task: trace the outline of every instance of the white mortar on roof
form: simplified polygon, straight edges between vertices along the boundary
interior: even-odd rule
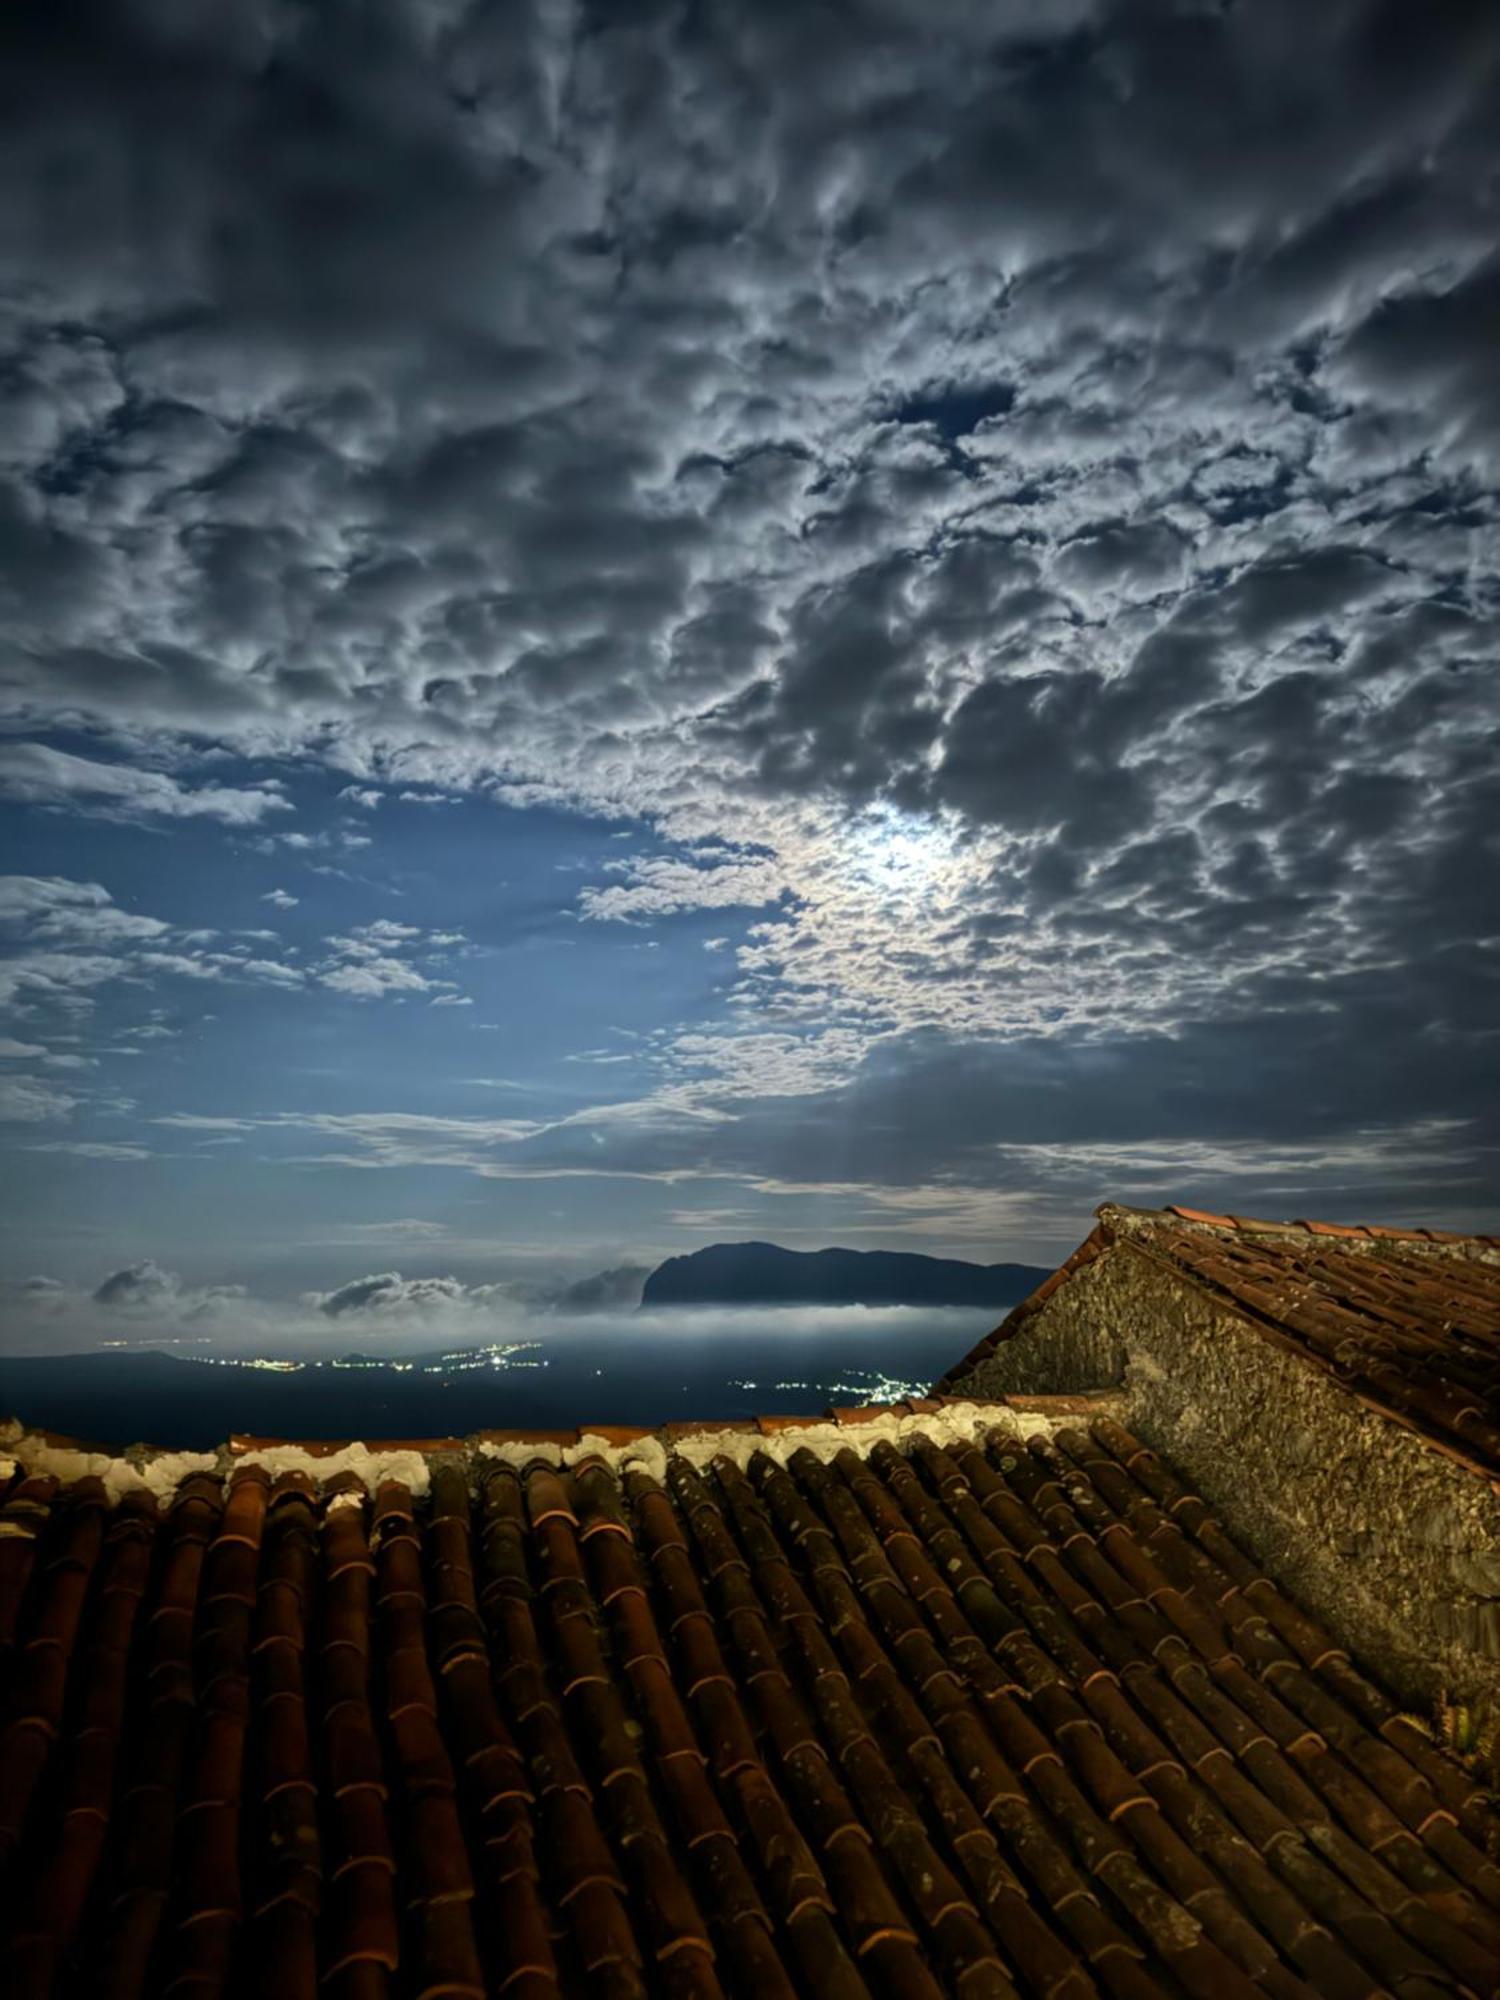
[[[428,1458],[415,1449],[383,1449],[354,1442],[333,1453],[318,1453],[296,1444],[274,1445],[251,1450],[236,1458],[233,1466],[262,1466],[272,1477],[289,1472],[306,1473],[321,1489],[328,1481],[341,1474],[354,1473],[372,1494],[382,1481],[390,1480],[405,1484],[415,1498],[427,1494],[430,1482]]]
[[[782,1466],[800,1449],[827,1461],[847,1447],[863,1454],[882,1441],[904,1451],[919,1435],[940,1446],[974,1441],[997,1429],[1022,1440],[1035,1434],[1050,1438],[1059,1424],[1076,1420],[1050,1417],[989,1402],[962,1402],[928,1413],[901,1415],[889,1411],[851,1422],[821,1421],[764,1434],[755,1424],[685,1433],[669,1443],[650,1433],[622,1445],[592,1432],[565,1446],[551,1440],[484,1437],[471,1440],[466,1453],[444,1452],[441,1457],[477,1471],[487,1463],[505,1465],[520,1472],[538,1463],[560,1470],[588,1460],[599,1461],[618,1476],[633,1468],[664,1485],[671,1457],[678,1454],[699,1471],[721,1456],[743,1469],[761,1452]],[[111,1505],[128,1493],[148,1490],[165,1506],[188,1474],[203,1472],[227,1478],[237,1467],[259,1467],[272,1477],[289,1472],[305,1473],[321,1493],[336,1476],[353,1473],[371,1495],[383,1480],[399,1481],[418,1499],[429,1492],[431,1455],[410,1447],[385,1448],[355,1442],[330,1453],[294,1443],[262,1446],[234,1457],[227,1453],[158,1452],[116,1456],[53,1444],[13,1422],[0,1424],[0,1442],[12,1464],[30,1473],[51,1473],[64,1485],[91,1475],[102,1480]],[[358,1505],[362,1496],[353,1492],[332,1496],[330,1505]]]
[[[563,1449],[554,1441],[529,1442],[525,1440],[486,1437],[478,1440],[474,1447],[474,1457],[510,1467],[519,1473],[531,1465],[543,1464],[554,1469],[560,1468],[563,1462]]]
[[[625,1446],[615,1445],[599,1434],[584,1432],[573,1445],[562,1446],[554,1441],[487,1436],[479,1438],[473,1446],[474,1456],[510,1466],[518,1471],[539,1463],[557,1469],[572,1466],[586,1459],[601,1459],[613,1467],[622,1462],[625,1455],[639,1449],[635,1443]]]
[[[821,1460],[830,1460],[846,1447],[864,1455],[877,1443],[886,1442],[901,1450],[919,1436],[939,1446],[971,1442],[996,1428],[1014,1435],[1018,1442],[1037,1433],[1051,1438],[1054,1426],[1049,1419],[987,1403],[953,1404],[933,1413],[904,1415],[886,1413],[853,1423],[824,1422],[763,1434],[755,1429],[701,1433],[677,1439],[670,1449],[700,1470],[718,1457],[728,1458],[743,1471],[753,1456],[761,1453],[784,1466],[798,1450],[807,1449]]]
[[[27,1433],[13,1420],[0,1427],[11,1471],[18,1469],[29,1475],[51,1475],[65,1486],[89,1477],[100,1478],[111,1506],[130,1493],[149,1492],[163,1505],[170,1501],[181,1481],[193,1472],[217,1473],[220,1462],[219,1453],[165,1452],[144,1454],[136,1458],[53,1444],[39,1434]]]
[[[640,1471],[661,1486],[665,1481],[669,1453],[658,1438],[651,1436],[637,1441],[623,1449],[616,1470],[621,1473],[632,1469]]]
[[[669,1443],[653,1433],[621,1445],[587,1432],[574,1444],[488,1437],[475,1441],[475,1459],[509,1466],[519,1472],[538,1463],[560,1470],[594,1458],[618,1474],[632,1467],[664,1482],[670,1458],[678,1455],[700,1470],[717,1457],[726,1457],[743,1469],[758,1452],[784,1465],[796,1450],[806,1448],[822,1459],[830,1459],[846,1447],[864,1453],[879,1441],[901,1448],[920,1435],[939,1445],[971,1441],[994,1428],[1007,1431],[1019,1440],[1039,1434],[1050,1438],[1057,1424],[1051,1418],[986,1402],[952,1404],[936,1412],[904,1415],[888,1412],[852,1422],[823,1421],[764,1434],[755,1424],[677,1434]]]

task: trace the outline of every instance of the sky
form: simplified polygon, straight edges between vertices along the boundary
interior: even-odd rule
[[[1475,0],[1258,0],[521,4],[19,0],[0,22],[0,1263],[12,1326],[41,1311],[335,1298],[348,1286],[544,1286],[734,1237],[1055,1262],[1106,1198],[1277,1215],[1493,1227],[1496,1168],[1500,363],[1500,12]]]

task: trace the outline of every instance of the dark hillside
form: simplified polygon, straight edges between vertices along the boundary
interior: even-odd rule
[[[646,1280],[641,1304],[648,1308],[671,1305],[903,1305],[982,1308],[1006,1308],[1025,1296],[1049,1274],[1044,1268],[1012,1263],[984,1265],[917,1254],[832,1248],[799,1253],[768,1243],[717,1244],[664,1262]]]

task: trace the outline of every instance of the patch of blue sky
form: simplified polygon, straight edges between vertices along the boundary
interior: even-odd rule
[[[661,1049],[675,1030],[724,1019],[733,952],[703,950],[709,937],[737,941],[758,911],[696,908],[636,922],[587,921],[578,908],[582,891],[617,880],[620,857],[664,851],[643,824],[601,822],[535,805],[519,810],[476,795],[433,806],[380,786],[378,804],[347,798],[348,776],[303,769],[285,783],[294,810],[247,829],[200,818],[101,820],[33,805],[0,809],[0,834],[12,873],[99,885],[119,909],[169,925],[71,1015],[40,1002],[17,1026],[34,1042],[66,1047],[88,1058],[70,1115],[26,1131],[11,1156],[11,1243],[68,1238],[77,1264],[80,1233],[124,1254],[145,1244],[191,1271],[195,1242],[215,1243],[212,1277],[242,1254],[295,1264],[309,1234],[336,1234],[380,1214],[440,1217],[446,1235],[520,1245],[559,1235],[560,1182],[476,1179],[487,1150],[483,1130],[422,1163],[339,1165],[365,1154],[356,1138],[305,1121],[381,1116],[536,1125],[643,1096],[661,1081]],[[567,1207],[581,1240],[626,1235],[658,1198],[613,1179],[606,1205],[570,1179]],[[337,978],[373,955],[424,982],[366,997]],[[267,767],[217,757],[213,782],[234,787],[263,782]],[[582,1131],[567,1158],[586,1174],[591,1150]],[[108,1154],[36,1148],[112,1147]]]

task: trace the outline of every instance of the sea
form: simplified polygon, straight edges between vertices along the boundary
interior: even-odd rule
[[[0,1359],[0,1415],[114,1449],[142,1442],[173,1449],[211,1449],[233,1433],[296,1439],[383,1439],[462,1435],[481,1429],[564,1429],[821,1413],[826,1407],[884,1403],[923,1393],[994,1324],[996,1312],[934,1309],[896,1314],[855,1309],[810,1317],[796,1309],[747,1310],[741,1315],[717,1315],[711,1330],[696,1330],[686,1309],[681,1326],[624,1315],[554,1333],[539,1321],[534,1337],[379,1355],[360,1352],[298,1356],[200,1351],[187,1355],[141,1343],[128,1349]]]

